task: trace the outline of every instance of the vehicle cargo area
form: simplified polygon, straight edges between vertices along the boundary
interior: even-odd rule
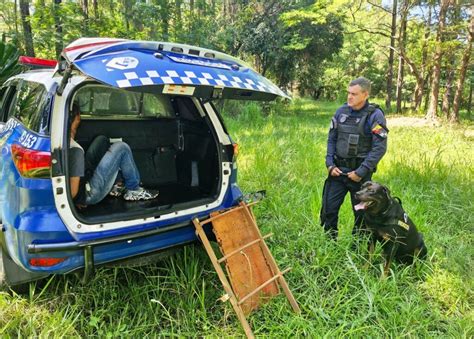
[[[188,97],[159,97],[159,105],[155,102],[153,107],[142,94],[132,93],[124,95],[124,91],[110,93],[102,105],[107,109],[100,111],[98,102],[101,96],[81,90],[81,122],[75,139],[86,151],[96,136],[103,135],[109,138],[111,142],[122,141],[128,144],[132,150],[133,156],[140,173],[141,183],[147,189],[160,191],[156,199],[145,201],[126,201],[122,198],[108,196],[99,203],[77,211],[87,221],[94,222],[118,218],[128,218],[153,214],[157,215],[171,211],[205,204],[215,199],[219,185],[220,171],[216,137],[209,119],[200,115],[195,103]],[[148,112],[143,108],[148,104]],[[95,101],[94,106],[89,104]]]

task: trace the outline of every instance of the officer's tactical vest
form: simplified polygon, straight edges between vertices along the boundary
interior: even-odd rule
[[[337,133],[336,154],[338,158],[365,158],[371,149],[372,141],[372,134],[366,135],[365,132],[365,126],[367,118],[378,108],[377,106],[370,104],[365,108],[363,109],[357,117],[351,115],[350,107],[346,106],[338,117],[337,126]]]

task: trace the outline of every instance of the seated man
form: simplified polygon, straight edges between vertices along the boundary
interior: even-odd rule
[[[115,181],[120,170],[124,183],[124,190],[114,188],[114,196],[123,194],[123,198],[128,201],[145,200],[155,199],[159,194],[150,192],[139,186],[140,180],[139,172],[133,158],[130,147],[124,142],[116,142],[110,145],[106,137],[100,136],[96,138],[85,156],[82,147],[74,140],[81,120],[79,107],[75,102],[70,117],[71,126],[70,130],[69,171],[71,191],[73,199],[78,206],[98,204],[112,189]],[[90,164],[93,171],[86,175],[86,164]]]

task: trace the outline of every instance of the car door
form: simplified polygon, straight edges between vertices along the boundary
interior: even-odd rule
[[[14,98],[15,90],[16,92],[15,82],[10,82],[9,84],[4,86],[0,88],[0,225],[2,221],[3,210],[5,198],[5,193],[3,188],[3,184],[5,176],[4,169],[4,163],[1,150],[2,150],[9,135],[12,126],[7,124],[8,116],[9,109]]]

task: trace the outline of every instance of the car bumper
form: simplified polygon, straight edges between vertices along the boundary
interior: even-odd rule
[[[64,258],[65,260],[59,264],[49,267],[33,267],[29,264],[27,269],[34,272],[53,273],[65,274],[80,269],[84,270],[83,280],[87,281],[92,274],[95,267],[125,259],[142,256],[160,251],[194,242],[197,240],[194,228],[189,222],[169,226],[145,231],[126,236],[121,236],[93,241],[77,241],[57,243],[43,243],[39,244],[35,243],[29,244],[27,248],[28,256],[32,255],[36,258]]]

